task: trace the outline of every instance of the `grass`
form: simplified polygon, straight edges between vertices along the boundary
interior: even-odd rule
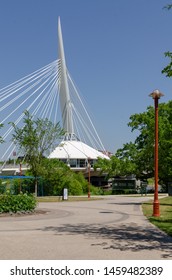
[[[143,211],[144,215],[148,218],[148,220],[160,229],[166,233],[170,236],[172,236],[172,196],[168,196],[170,197],[167,197],[159,199],[160,205],[160,217],[154,217],[152,216],[153,212],[153,200],[143,203],[142,206]]]
[[[57,202],[64,201],[64,202],[67,200],[63,200],[62,197],[63,196],[46,196],[44,197],[37,197],[37,201],[40,202]],[[96,196],[88,198],[87,196],[68,196],[68,200],[66,201],[87,201],[94,200],[98,200],[102,199],[100,197],[96,197]]]

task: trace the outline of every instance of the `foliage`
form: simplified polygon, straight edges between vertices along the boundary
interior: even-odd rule
[[[135,114],[130,116],[130,121],[127,125],[131,127],[131,132],[135,131],[139,132],[133,144],[132,142],[124,144],[122,149],[119,149],[116,154],[116,155],[122,159],[128,158],[135,166],[135,170],[133,170],[134,173],[137,177],[146,179],[153,176],[154,149],[154,110],[151,106],[147,108],[146,112],[145,112],[139,114]]]
[[[9,193],[11,192],[7,192],[6,194],[0,195],[0,211],[1,213],[6,212],[14,212],[14,213],[18,212],[29,211],[33,211],[36,207],[37,204],[36,199],[33,195],[29,194],[23,194],[21,193],[17,195],[13,195]]]
[[[97,187],[90,185],[90,191],[91,195],[104,195],[104,192],[102,188],[101,187]],[[86,195],[88,192],[88,187],[87,185],[87,189],[85,193]]]
[[[59,123],[55,124],[54,124],[50,121],[47,119],[41,119],[33,120],[32,117],[28,111],[25,112],[24,124],[23,128],[21,128],[17,127],[14,123],[12,124],[14,128],[13,140],[15,143],[23,153],[32,169],[32,171],[37,177],[37,171],[34,166],[34,165],[39,164],[43,157],[45,157],[50,150],[55,144],[59,137],[63,135],[64,133],[63,129],[61,129]]]
[[[19,194],[20,192],[25,193],[34,193],[34,179],[30,178],[25,178],[27,179],[13,179],[12,181],[12,185],[11,190],[12,194]],[[38,186],[39,184],[39,178],[38,180]]]
[[[112,194],[115,195],[123,194],[127,195],[132,194],[137,194],[137,190],[131,189],[123,189],[119,190],[112,190]]]
[[[117,158],[114,156],[112,156],[110,160],[108,159],[98,158],[97,162],[94,164],[94,168],[95,170],[100,169],[100,173],[102,174],[104,174],[102,173],[107,174],[107,178],[111,178],[114,174],[115,175],[119,174],[119,162],[118,158]]]
[[[80,195],[84,193],[87,188],[88,190],[88,183],[85,179],[82,173],[76,173],[71,170],[70,169],[66,164],[62,162],[57,159],[49,159],[45,158],[42,162],[42,167],[40,171],[40,174],[43,180],[44,195],[62,195],[63,193],[63,189],[66,188],[68,189],[68,194],[71,195]]]
[[[107,175],[107,179],[111,178],[115,176],[121,176],[134,174],[135,169],[135,165],[134,162],[131,161],[127,154],[125,157],[120,156],[120,152],[119,154],[114,155],[109,159],[111,160],[106,159],[98,158],[97,162],[95,163],[94,168],[95,170],[100,168],[100,173],[108,174]]]
[[[79,181],[82,187],[82,194],[87,194],[88,192],[88,182],[85,178],[83,174],[84,173],[78,172],[80,173],[75,174],[76,179]],[[93,195],[94,189],[94,188],[91,184],[90,186],[90,190]]]
[[[170,60],[169,64],[162,70],[163,75],[164,74],[166,74],[166,77],[172,77],[172,52],[168,52],[170,51],[166,52],[165,53],[165,57],[168,57]]]
[[[168,51],[164,53],[166,58],[167,56],[170,60],[169,64],[162,70],[163,75],[164,74],[166,74],[166,77],[172,77],[172,52]],[[168,10],[172,9],[172,4],[169,4],[164,7],[164,8]]]
[[[172,8],[172,4],[169,4],[165,6],[164,9],[170,10]]]
[[[124,160],[128,157],[128,160],[132,162],[134,168],[133,172],[138,178],[142,179],[146,179],[154,176],[154,120],[154,108],[150,105],[144,113],[135,114],[130,116],[130,122],[127,124],[131,127],[131,131],[137,131],[138,135],[133,143],[126,143],[123,148],[118,150],[116,154],[117,157]],[[172,180],[172,167],[171,163],[172,155],[172,100],[167,103],[163,103],[159,104],[159,178],[163,183],[167,184],[167,182]]]
[[[63,129],[61,129],[59,123],[54,124],[47,119],[40,119],[34,120],[28,111],[26,111],[24,121],[23,119],[24,125],[22,128],[17,127],[13,122],[14,132],[12,139],[19,149],[24,155],[26,159],[32,173],[35,178],[39,177],[41,170],[41,163],[44,157],[48,154],[50,150],[56,143],[56,142],[64,133]],[[35,192],[37,195],[37,178],[36,181],[35,188]]]
[[[71,170],[66,164],[62,162],[57,159],[52,159],[44,158],[41,163],[39,171],[40,177],[36,179],[38,179],[38,195],[42,195],[46,196],[48,195],[63,196],[63,189],[66,188],[68,189],[68,195],[80,195],[88,193],[88,181],[84,177],[82,173],[76,173]],[[0,180],[0,193],[4,193],[7,188],[10,192],[10,193],[15,195],[21,192],[26,193],[26,192],[30,193],[34,193],[34,179],[30,178],[24,179],[14,179],[7,182],[4,181],[4,185]],[[27,171],[27,175],[33,175],[31,171]],[[95,193],[95,189],[91,186],[91,192]]]
[[[99,159],[95,165],[95,169],[100,168],[102,173],[107,173],[108,178],[116,176],[120,176],[129,175],[135,174],[138,179],[144,180],[154,176],[154,144],[155,114],[153,106],[149,106],[145,112],[137,114],[130,115],[130,121],[127,125],[131,127],[131,131],[133,132],[137,131],[137,136],[134,142],[130,142],[123,145],[123,148],[117,150],[116,154],[112,156],[110,160]],[[172,167],[171,163],[172,157],[172,100],[167,103],[163,103],[159,104],[159,177],[162,184],[167,186],[167,182],[172,180]]]
[[[0,194],[6,193],[5,192],[5,185],[3,184],[1,178],[0,181]]]

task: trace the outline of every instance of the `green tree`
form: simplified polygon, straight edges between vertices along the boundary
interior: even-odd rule
[[[106,174],[107,178],[111,178],[114,174],[114,173],[118,173],[118,159],[115,159],[117,158],[113,156],[110,160],[101,158],[98,158],[97,162],[94,165],[94,170],[100,170],[100,174]],[[112,162],[113,160],[113,164]]]
[[[166,184],[167,182],[172,180],[172,101],[167,102],[169,103],[163,104],[161,105],[159,111],[160,118],[159,124],[160,122],[159,129],[159,176],[162,181]]]
[[[108,179],[117,176],[125,176],[134,174],[135,170],[135,165],[133,161],[126,155],[124,157],[124,154],[119,151],[118,152],[117,154],[112,156],[109,160],[100,158],[97,161],[94,166],[94,169],[100,169],[100,173],[102,173],[106,174],[107,178]]]
[[[154,150],[154,108],[151,106],[149,106],[146,111],[142,113],[136,114],[130,116],[130,121],[127,126],[131,127],[131,132],[137,131],[138,135],[134,143],[135,148],[130,143],[130,146],[126,145],[123,147],[125,152],[125,148],[129,149],[130,155],[130,160],[135,163],[136,167],[135,173],[137,177],[143,178],[152,177],[153,175]]]
[[[171,166],[172,154],[172,145],[171,147],[172,137],[171,126],[167,120],[165,123],[166,124],[168,128],[164,130],[163,140],[164,150],[163,147],[160,151],[161,158],[163,158],[163,160],[159,162],[160,170],[160,175],[164,182],[165,182],[172,179],[172,170]],[[166,75],[166,77],[172,77],[172,52],[168,51],[164,53],[166,58],[167,56],[170,60],[169,64],[162,70],[162,73]],[[169,104],[169,108],[167,108],[167,117],[170,121],[171,119],[171,101]],[[164,7],[164,8],[168,10],[172,9],[172,4],[169,4]]]
[[[126,143],[123,148],[118,150],[116,154],[120,159],[124,159],[128,158],[135,166],[135,173],[137,177],[145,179],[154,176],[154,128],[155,130],[154,121],[154,108],[150,105],[145,112],[139,114],[135,114],[130,116],[130,122],[127,124],[131,127],[131,131],[137,131],[138,135],[133,143]],[[165,183],[172,179],[172,100],[167,103],[163,103],[159,104],[159,178]]]
[[[68,177],[68,173],[70,172],[70,168],[65,164],[57,159],[52,159],[44,158],[42,161],[40,172],[40,176],[43,178],[44,192],[47,195],[62,195],[63,190],[64,186],[64,180],[65,176]]]
[[[170,60],[169,64],[165,67],[164,68],[162,71],[163,74],[166,74],[166,77],[171,77],[172,75],[172,52],[168,51],[166,52],[165,53],[165,57],[168,57]],[[164,8],[168,10],[172,9],[172,4],[169,4],[164,7]]]
[[[56,145],[57,141],[64,133],[63,128],[62,130],[59,123],[55,124],[47,119],[36,119],[35,121],[27,110],[23,121],[24,124],[22,128],[17,127],[14,123],[12,123],[14,130],[13,134],[12,139],[18,148],[25,157],[33,176],[35,177],[35,195],[37,195],[37,179],[40,175],[42,169],[41,164],[44,157],[48,155],[51,149]]]
[[[84,177],[82,173],[78,173],[78,174],[72,171],[66,164],[62,162],[57,159],[50,159],[44,158],[42,162],[42,168],[40,172],[41,177],[43,178],[44,188],[46,195],[62,195],[64,190],[62,189],[67,188],[70,195],[80,195],[84,193],[87,189],[88,183],[86,179]]]
[[[168,52],[170,51],[166,52],[165,53],[165,57],[168,57],[170,60],[169,64],[165,67],[164,68],[162,71],[163,74],[166,74],[166,77],[172,77],[172,52]]]

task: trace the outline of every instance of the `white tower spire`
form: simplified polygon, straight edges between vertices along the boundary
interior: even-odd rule
[[[101,143],[98,147],[103,147],[89,116],[78,94],[74,84],[73,84],[69,75],[67,71],[63,44],[62,33],[61,29],[60,18],[58,18],[58,46],[59,54],[58,52],[59,60],[59,78],[60,84],[58,84],[59,88],[58,87],[61,110],[63,125],[63,127],[66,132],[65,136],[63,140],[49,156],[49,158],[56,158],[60,159],[69,164],[70,167],[80,171],[85,171],[87,167],[100,157],[100,158],[104,158],[109,159],[108,156],[101,152],[97,148],[93,148],[94,144]],[[74,109],[75,102],[73,104],[71,97],[75,90],[76,95],[79,99],[82,110],[83,115],[77,112],[76,105]],[[90,123],[92,128],[93,128],[92,133],[87,124],[89,120]],[[78,136],[82,136],[84,142],[76,137]],[[92,146],[85,143],[87,138]],[[80,126],[76,124],[80,124],[81,120],[82,129],[81,131]],[[77,118],[72,117],[79,117],[79,123]],[[73,90],[69,91],[72,87],[73,85]],[[86,121],[84,120],[84,116],[86,117]],[[75,133],[80,134],[76,136],[76,135]],[[67,82],[70,81],[70,84]],[[76,101],[76,99],[72,100]],[[86,138],[83,136],[87,136]]]
[[[65,57],[63,42],[61,26],[60,20],[60,16],[58,19],[58,53],[60,65],[60,86],[59,91],[61,111],[62,114],[63,128],[66,132],[66,136],[68,135],[69,138],[72,138],[74,135],[74,130],[72,112],[72,104],[70,96],[68,83],[67,78],[67,71]]]

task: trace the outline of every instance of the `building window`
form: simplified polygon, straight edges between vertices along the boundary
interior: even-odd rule
[[[77,159],[77,167],[84,168],[86,167],[86,160],[84,159]]]
[[[77,159],[70,159],[70,167],[74,167],[72,168],[77,167]]]

